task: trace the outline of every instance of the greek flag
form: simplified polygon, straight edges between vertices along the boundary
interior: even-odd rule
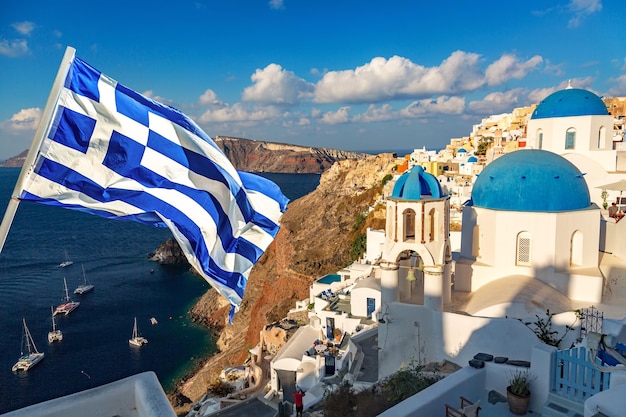
[[[191,264],[207,281],[232,304],[231,318],[240,305],[251,269],[273,240],[279,230],[279,220],[286,208],[288,200],[274,183],[257,175],[237,171],[218,147],[192,120],[178,110],[159,103],[121,85],[74,55],[37,154],[23,183],[19,199],[82,211],[112,219],[135,221],[153,226],[169,228]]]

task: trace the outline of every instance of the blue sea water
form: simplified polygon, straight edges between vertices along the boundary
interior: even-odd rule
[[[206,281],[191,274],[183,267],[161,266],[147,259],[148,254],[156,249],[161,242],[171,237],[169,230],[148,227],[140,224],[105,219],[80,212],[35,204],[21,203],[0,257],[0,414],[9,411],[104,384],[147,370],[153,370],[166,390],[172,389],[175,383],[215,349],[214,342],[206,329],[190,321],[186,313],[196,300],[210,288]],[[262,174],[280,186],[284,194],[292,201],[314,190],[321,177],[317,174]],[[38,349],[46,354],[44,360],[27,372],[13,373],[11,368],[21,353],[22,317],[26,322]],[[73,299],[81,302],[80,307],[68,316],[56,316],[55,320],[64,337],[61,342],[47,343],[47,332],[51,330],[51,307],[59,304],[64,294],[62,278],[66,278]],[[0,168],[0,215],[3,215],[20,169]],[[128,342],[136,316],[141,334],[150,342],[140,349],[131,347]],[[81,296],[72,292],[83,280],[81,265],[95,290]],[[64,268],[57,267],[65,258],[66,250],[74,265]],[[151,316],[159,321],[155,326],[150,323]]]

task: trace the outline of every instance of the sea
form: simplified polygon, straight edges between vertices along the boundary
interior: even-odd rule
[[[0,414],[44,401],[98,386],[146,371],[154,371],[166,391],[171,390],[176,383],[215,351],[215,343],[207,329],[192,322],[186,312],[210,287],[206,281],[188,272],[187,267],[159,265],[147,259],[159,244],[172,236],[168,229],[154,228],[136,223],[105,219],[77,211],[21,202],[0,256]],[[313,191],[319,183],[320,174],[261,174],[279,185],[284,194],[292,201]],[[38,350],[45,353],[45,359],[27,372],[12,373],[11,368],[21,355],[22,325],[24,318]],[[67,316],[57,315],[55,321],[63,336],[63,340],[49,345],[46,334],[52,329],[51,306],[56,307],[64,297],[64,277],[73,300],[80,301],[80,307]],[[3,215],[19,174],[19,168],[0,168],[0,215]],[[140,334],[148,339],[148,344],[139,349],[128,344],[136,317]],[[96,288],[85,295],[74,295],[73,290],[83,282],[83,267],[85,276]],[[63,268],[58,266],[68,256],[74,264]],[[153,317],[157,320],[157,324],[150,324]]]

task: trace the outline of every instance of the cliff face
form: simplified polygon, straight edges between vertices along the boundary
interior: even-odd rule
[[[225,366],[241,365],[248,355],[248,350],[258,344],[260,332],[265,325],[286,316],[288,310],[294,307],[296,301],[308,297],[312,281],[328,273],[333,273],[351,263],[350,250],[352,240],[368,226],[379,228],[385,226],[368,222],[355,229],[356,217],[367,210],[381,193],[381,182],[384,176],[392,172],[399,162],[391,155],[382,154],[357,161],[348,160],[336,163],[322,175],[320,184],[315,191],[291,203],[281,220],[281,227],[275,240],[252,270],[240,311],[235,315],[233,325],[226,324],[229,307],[224,299],[214,291],[208,291],[191,311],[192,317],[216,330],[218,348],[220,352],[208,361],[203,368],[181,384],[177,392],[196,402],[205,392],[208,385]]]
[[[0,167],[21,167],[23,164],[27,155],[28,151],[29,150],[24,151],[18,155],[11,158],[1,163],[0,162]]]
[[[220,147],[236,169],[251,172],[290,173],[320,173],[331,167],[336,161],[351,160],[360,160],[372,155],[325,148],[310,147],[230,137],[216,136],[214,142]],[[28,151],[27,150],[18,155],[0,163],[0,167],[22,167]]]
[[[224,152],[236,169],[252,172],[297,173],[320,173],[331,167],[334,162],[351,159],[358,160],[366,158],[369,154],[350,152],[325,148],[319,148],[244,139],[220,136],[216,136],[214,141]]]

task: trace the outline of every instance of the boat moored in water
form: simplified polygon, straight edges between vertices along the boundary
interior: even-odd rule
[[[44,353],[38,351],[26,324],[25,318],[23,320],[23,339],[22,346],[26,343],[26,348],[27,354],[23,350],[20,357],[17,362],[13,365],[12,370],[13,372],[20,371],[26,371],[41,361],[44,357]]]
[[[70,298],[68,290],[67,285],[66,279],[64,278],[65,302],[57,306],[55,311],[54,311],[53,315],[62,314],[68,315],[70,313],[74,310],[80,306],[80,302],[74,301]]]

